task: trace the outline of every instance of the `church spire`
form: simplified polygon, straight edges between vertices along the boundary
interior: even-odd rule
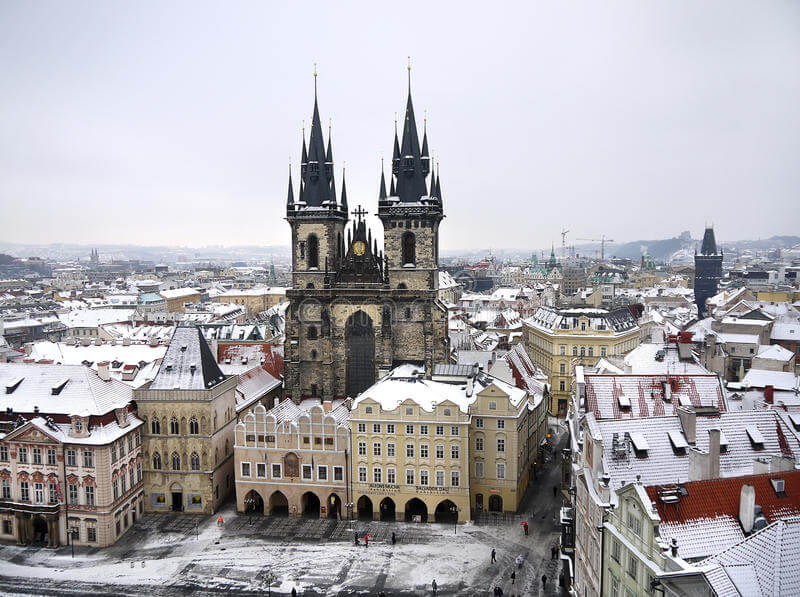
[[[288,187],[287,206],[287,210],[293,209],[294,199],[294,194],[292,180],[291,168],[291,164],[289,164],[289,180]]]
[[[392,162],[392,171],[395,176],[399,175],[400,159],[400,148],[398,139],[397,122],[397,115],[395,112],[395,122],[394,120],[395,127],[394,142]]]
[[[397,182],[397,194],[401,202],[418,202],[420,198],[427,195],[425,179],[426,175],[423,164],[411,93],[410,80],[410,61],[409,64],[409,85],[407,103],[403,125],[402,139],[399,154],[395,159]]]
[[[307,160],[307,166],[303,175],[304,199],[308,206],[323,206],[330,200],[331,184],[333,178],[332,165],[328,165],[328,152],[332,153],[330,143],[326,152],[318,104],[316,63],[315,65],[314,76],[315,94],[310,136],[309,140]]]
[[[379,201],[383,201],[387,198],[385,181],[384,170],[383,158],[381,158],[381,176],[379,194]]]
[[[343,168],[342,182],[341,205],[341,210],[347,213],[348,209],[347,197],[345,175],[346,170],[347,169]]]
[[[436,168],[436,183],[435,196],[441,206],[442,203],[442,195],[440,183],[439,166],[437,161]],[[433,185],[433,175],[431,179]]]
[[[431,162],[429,154],[427,135],[427,116],[425,114],[423,128],[423,140],[421,154],[422,168],[423,176],[427,177],[431,170]],[[432,197],[435,191],[431,185],[430,194]]]

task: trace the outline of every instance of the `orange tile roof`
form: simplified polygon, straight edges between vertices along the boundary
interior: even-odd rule
[[[695,519],[729,515],[738,520],[741,487],[745,484],[753,485],[755,492],[755,503],[761,506],[764,514],[769,523],[792,516],[800,516],[800,471],[783,471],[785,472],[688,482],[682,485],[689,494],[682,496],[677,503],[664,503],[659,498],[659,491],[664,486],[649,486],[645,489],[655,506],[663,522],[684,522]],[[775,492],[769,479],[783,479],[785,497],[779,497]]]

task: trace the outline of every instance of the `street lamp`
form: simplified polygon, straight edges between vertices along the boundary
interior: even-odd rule
[[[256,503],[255,498],[247,497],[244,501],[246,508],[247,513],[248,511],[249,517],[249,525],[252,525],[252,511]]]
[[[450,512],[453,514],[454,522],[454,534],[457,534],[458,512],[459,513],[462,509],[454,505],[450,508]]]
[[[348,502],[344,505],[348,513],[348,532],[352,532],[352,525],[353,515],[354,503],[352,502]]]

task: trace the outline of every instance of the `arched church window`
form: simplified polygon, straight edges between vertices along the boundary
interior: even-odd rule
[[[180,470],[181,464],[180,460],[181,461],[180,457],[177,452],[173,452],[172,457],[171,455],[172,466],[172,470]]]
[[[158,470],[162,469],[161,468],[161,458],[160,453],[156,452],[153,457],[153,469]]]
[[[399,283],[397,287],[397,289],[407,289],[407,285],[404,283]]]
[[[170,421],[170,433],[174,435],[178,435],[180,432],[178,419],[174,416],[173,416]]]
[[[200,459],[197,453],[193,452],[191,455],[191,470],[200,470]]]
[[[306,289],[314,289],[314,284],[312,283],[307,283],[306,285]]]
[[[409,264],[415,264],[415,237],[413,233],[409,232],[405,232],[402,237],[402,260],[404,265]]]
[[[151,430],[153,435],[158,435],[161,433],[160,428],[160,423],[158,419],[154,418],[151,423]]]
[[[319,268],[319,242],[317,236],[311,233],[308,238],[307,244],[308,248],[307,255],[308,253],[308,268]]]
[[[195,435],[199,433],[199,427],[198,422],[195,416],[194,416],[190,419],[189,423],[189,427],[190,433]]]

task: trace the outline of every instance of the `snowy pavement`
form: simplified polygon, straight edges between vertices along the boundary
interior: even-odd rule
[[[103,549],[77,548],[72,560],[69,548],[51,549],[1,545],[0,589],[3,593],[37,595],[159,595],[263,594],[288,595],[294,587],[299,595],[410,595],[431,595],[431,582],[436,579],[439,595],[491,595],[493,586],[502,586],[505,595],[558,595],[558,561],[550,559],[550,547],[559,540],[554,515],[561,501],[551,493],[560,476],[557,458],[539,476],[525,496],[520,516],[495,524],[454,526],[441,524],[354,522],[352,528],[360,533],[360,546],[353,545],[353,531],[346,520],[252,517],[234,514],[232,502],[222,512],[225,523],[218,528],[215,516],[179,515],[146,515],[114,547]],[[530,535],[526,537],[518,523],[523,519],[530,523]],[[547,592],[541,592],[541,574],[548,575]],[[521,554],[525,561],[518,570],[513,560]],[[368,548],[362,542],[366,531],[372,538]],[[490,563],[491,548],[497,551],[497,563]],[[399,541],[394,547],[390,541],[393,530]],[[516,569],[516,578],[512,586],[510,575]]]

